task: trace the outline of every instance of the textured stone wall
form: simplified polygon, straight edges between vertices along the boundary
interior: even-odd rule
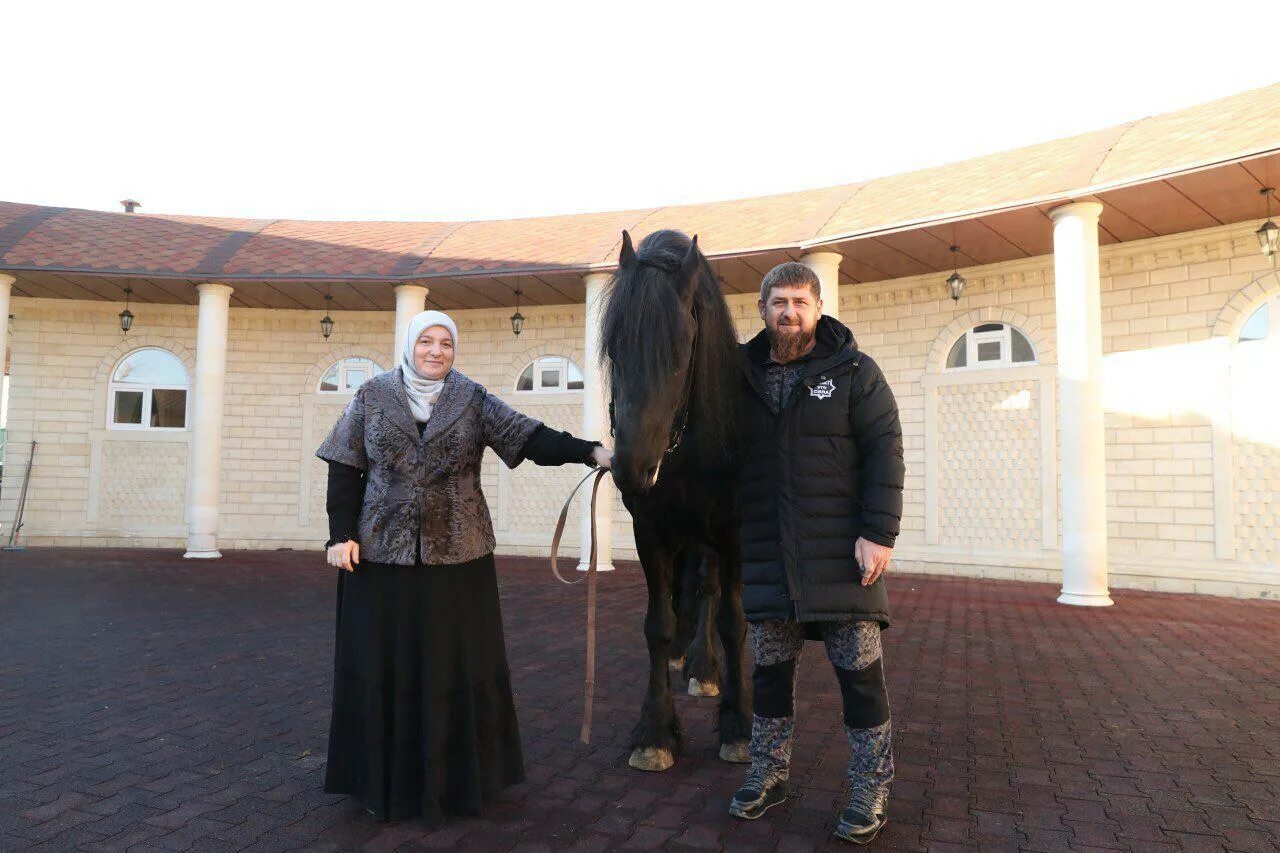
[[[941,388],[938,395],[939,464],[940,470],[938,503],[941,544],[989,550],[1039,548],[1041,519],[1039,402],[1036,382],[1000,382],[968,386],[960,385]]]
[[[135,527],[182,527],[186,482],[187,445],[177,443],[149,443],[137,441],[108,441],[102,445],[102,476],[99,485],[100,517],[103,522],[124,529]]]

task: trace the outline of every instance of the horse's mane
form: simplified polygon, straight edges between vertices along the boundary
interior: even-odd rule
[[[612,362],[614,390],[630,399],[646,399],[646,390],[665,384],[682,366],[678,349],[687,319],[676,290],[678,270],[691,244],[690,237],[677,230],[661,230],[648,235],[636,250],[636,263],[616,271],[608,286],[600,338],[602,357]],[[720,286],[708,262],[700,253],[693,303],[698,324],[690,399],[689,428],[704,456],[703,463],[720,463],[734,456],[737,448],[737,396],[740,390],[736,331]]]

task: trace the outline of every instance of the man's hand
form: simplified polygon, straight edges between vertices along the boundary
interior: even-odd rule
[[[613,451],[598,445],[592,452],[592,458],[598,467],[607,469],[611,468],[613,457]]]
[[[878,580],[887,567],[893,552],[893,548],[883,546],[860,537],[855,544],[855,558],[862,571],[862,586],[868,586]]]
[[[344,569],[349,572],[354,572],[354,566],[359,564],[360,547],[358,543],[350,540],[336,543],[327,549],[327,560],[329,565]]]

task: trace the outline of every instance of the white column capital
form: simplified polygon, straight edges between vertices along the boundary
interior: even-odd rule
[[[1100,202],[1083,201],[1066,204],[1048,211],[1052,221],[1056,223],[1063,218],[1074,217],[1089,221],[1097,222],[1103,210],[1103,206]]]
[[[229,285],[221,282],[202,282],[197,284],[197,289],[201,296],[217,297],[221,297],[229,301],[230,297],[233,292],[233,288]]]
[[[806,265],[812,264],[833,264],[838,267],[843,258],[842,254],[836,251],[821,249],[815,249],[803,253],[800,261]]]
[[[424,301],[430,290],[429,286],[416,282],[406,282],[394,285],[394,290],[397,295],[403,292],[411,296],[420,291]]]
[[[16,277],[7,273],[0,272],[0,286],[6,289],[10,289],[16,282]]]

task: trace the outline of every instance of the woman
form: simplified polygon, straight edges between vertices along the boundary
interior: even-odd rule
[[[388,821],[420,816],[437,825],[446,812],[476,815],[501,789],[524,780],[522,754],[504,644],[493,552],[495,543],[490,516],[479,484],[484,447],[490,447],[511,468],[527,458],[543,466],[575,462],[608,467],[611,452],[525,417],[452,368],[458,339],[455,323],[442,312],[426,311],[411,318],[400,366],[363,384],[316,455],[328,462],[329,564],[339,567],[335,672],[325,791],[355,796],[376,816]]]

